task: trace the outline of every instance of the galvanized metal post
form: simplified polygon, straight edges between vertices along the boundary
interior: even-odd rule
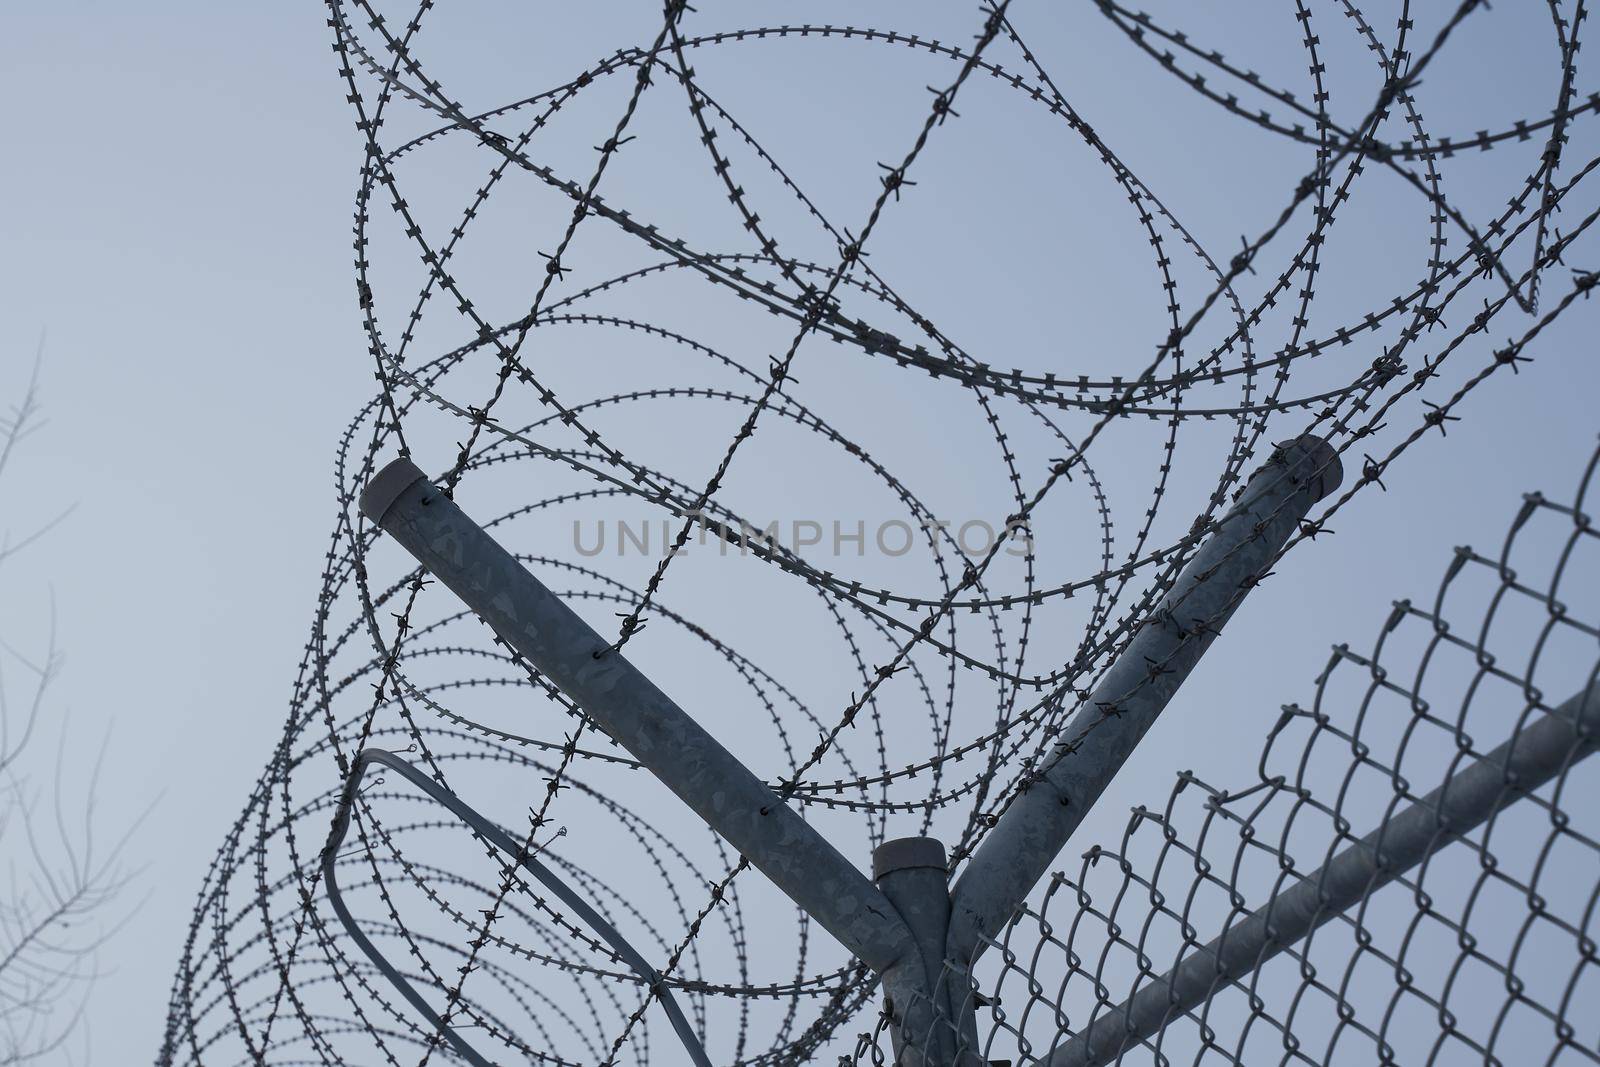
[[[504,640],[580,706],[584,712],[860,960],[882,978],[886,993],[898,1005],[909,1040],[906,1063],[942,1067],[952,1064],[954,1043],[934,1021],[934,996],[915,936],[886,896],[758,778],[532,575],[408,460],[402,457],[378,471],[361,496],[360,509],[457,595]],[[929,1034],[933,1044],[922,1048],[921,1034]]]
[[[948,980],[952,973],[945,956],[951,910],[945,847],[938,840],[924,836],[886,841],[873,852],[873,878],[911,930],[919,950],[928,988],[934,992],[934,1015],[932,1023],[939,1033],[919,1043],[930,1047],[950,1041],[951,1061],[965,1065],[976,1064],[977,1035],[975,1014],[964,983],[958,986]],[[891,1021],[891,1036],[899,1059],[907,1042],[904,1007],[891,1001],[887,1006]]]
[[[948,955],[968,968],[1048,869],[1085,815],[1159,716],[1227,619],[1313,505],[1336,488],[1343,476],[1337,452],[1322,439],[1306,436],[1279,446],[1178,578],[1147,623],[1105,675],[1101,684],[1069,723],[1055,757],[1006,810],[971,859],[954,888]]]
[[[1143,987],[1132,998],[1099,1017],[1049,1057],[1047,1067],[1100,1067],[1202,1002],[1218,987],[1249,973],[1337,916],[1595,751],[1600,739],[1600,685],[1593,685],[1466,768],[1341,852],[1318,870],[1276,895],[1266,904],[1187,956],[1178,967]]]

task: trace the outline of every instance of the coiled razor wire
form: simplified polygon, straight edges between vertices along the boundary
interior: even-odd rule
[[[615,615],[616,650],[715,666],[684,675],[737,705],[749,762],[843,847],[939,826],[960,865],[1016,795],[1274,441],[1309,432],[1332,441],[1352,476],[1288,544],[1314,539],[1423,436],[1447,433],[1470,395],[1531,359],[1541,335],[1600,281],[1576,261],[1600,210],[1589,183],[1600,153],[1587,129],[1600,101],[1579,79],[1584,3],[1549,3],[1551,111],[1484,131],[1436,133],[1422,118],[1418,84],[1477,20],[1508,17],[1476,0],[1425,13],[1404,2],[1390,30],[1353,3],[1292,4],[1309,94],[1280,87],[1169,20],[1101,1],[1066,17],[1103,20],[1228,123],[1310,151],[1261,229],[1222,249],[1160,198],[1185,171],[1140,177],[1119,153],[1119,134],[1056,84],[1027,12],[993,3],[932,11],[960,36],[834,24],[742,25],[740,8],[668,2],[638,42],[553,75],[529,95],[472,104],[427,60],[433,0],[396,14],[369,0],[327,0],[333,55],[364,145],[354,218],[355,290],[379,387],[339,442],[336,523],[282,738],[206,876],[174,986],[160,1063],[426,1063],[431,1059],[553,1063],[688,1062],[656,1002],[677,1004],[712,1062],[771,1064],[883,1057],[876,991],[866,971],[743,874],[747,864],[682,814],[552,685],[381,542],[354,502],[373,471],[394,453],[414,456],[446,491],[497,502],[493,530],[570,602]],[[1321,751],[1342,738],[1362,775],[1389,773],[1384,802],[1422,792],[1399,758],[1468,758],[1507,732],[1433,714],[1429,696],[1404,746],[1375,744],[1331,711],[1288,712],[1268,743],[1275,760],[1300,730],[1319,759],[1253,787],[1215,801],[1185,837],[1178,808],[1136,819],[1124,847],[1051,884],[986,955],[986,1056],[1045,1060],[1226,925],[1359,834],[1375,808],[1294,784],[1334,771]],[[1099,163],[1130,210],[1129,242],[1149,251],[1159,330],[1129,332],[1109,364],[1067,347],[1024,361],[1010,338],[966,338],[879,267],[951,162],[940,139],[1009,116]],[[1252,979],[1230,979],[1126,1054],[1232,1062],[1270,1040],[1274,1059],[1360,1063],[1500,1057],[1495,1040],[1418,974],[1448,956],[1513,974],[1510,954],[1370,945],[1360,910],[1339,920],[1359,938],[1336,980],[1311,964],[1331,934],[1283,950]],[[846,84],[853,61],[918,93],[915,122],[865,160],[840,149],[828,168],[871,174],[870,197],[841,218],[804,187],[816,161],[785,157],[783,130],[716,59],[759,64],[798,47],[818,82]],[[869,484],[917,534],[917,572],[820,558],[769,536],[745,470],[787,450],[841,484]],[[1379,174],[1430,235],[1413,280],[1351,311],[1341,285],[1390,250],[1381,243],[1351,265],[1324,253]],[[634,506],[662,532],[644,570],[550,539],[572,516]],[[908,467],[891,433],[925,432],[924,403],[936,432],[960,413],[986,435],[988,452],[955,478]],[[688,160],[729,214],[687,226],[641,174]],[[757,603],[704,615],[679,550],[707,554],[707,537]],[[944,525],[948,482],[980,484],[996,541],[974,554]],[[1594,1055],[1565,1004],[1520,976],[1507,1016],[1542,1012],[1564,1054]],[[1481,176],[1450,177],[1451,161],[1468,150],[1527,164],[1485,214]],[[1407,978],[1379,1019],[1350,990],[1375,963]],[[1472,917],[1435,889],[1414,889],[1416,923],[1455,930]],[[507,285],[493,236],[510,232],[537,255],[533,281]],[[356,773],[387,749],[437,788]],[[1326,41],[1350,34],[1367,68],[1335,70]],[[1524,720],[1550,711],[1528,668],[1518,678]],[[767,622],[793,628],[794,647],[777,659],[756,632]],[[864,419],[847,403],[855,392],[904,398]],[[1134,865],[1148,825],[1163,827],[1157,867]],[[1517,905],[1541,927],[1551,893],[1530,887]],[[1567,911],[1583,960],[1593,957],[1586,914]],[[494,835],[439,804],[443,795],[502,828]],[[1206,859],[1226,828],[1241,844],[1225,864]],[[619,372],[586,355],[645,350]],[[1136,476],[1115,455],[1132,440],[1147,458]],[[440,188],[463,167],[475,186],[463,199]],[[1551,629],[1593,635],[1553,604]],[[524,876],[537,867],[566,886],[550,895]],[[946,250],[941,270],[991,271]],[[1485,839],[1462,850],[1498,872]],[[1516,810],[1571,812],[1533,796]],[[336,910],[386,963],[355,946]],[[677,443],[727,432],[709,451]]]

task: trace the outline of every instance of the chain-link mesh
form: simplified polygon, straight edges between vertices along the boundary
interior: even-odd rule
[[[1600,736],[1600,538],[1583,506],[1596,471],[1597,453],[1569,506],[1529,493],[1497,553],[1458,549],[1431,601],[1398,600],[1370,648],[1336,645],[1308,705],[1287,704],[1267,735],[1254,779],[1227,789],[1183,771],[1164,804],[1135,809],[1119,842],[1089,849],[1075,867],[1054,874],[1042,896],[1017,914],[988,956],[985,1058],[1049,1063],[1562,1064],[1600,1061],[1600,968],[1596,956],[1600,868],[1600,776],[1581,764]],[[1301,939],[1251,929],[1252,914],[1268,914],[1298,887],[1316,889],[1320,927]],[[1360,855],[1373,857],[1354,900],[1342,907],[1324,874]],[[1162,1007],[1158,1029],[1126,1037],[1125,1005],[1141,993]],[[1218,948],[1232,938],[1255,958],[1244,974],[1217,973]],[[1431,840],[1422,853],[1405,854],[1396,825],[1423,814]],[[1184,1003],[1166,977],[1186,964],[1201,977]],[[1473,767],[1493,769],[1490,798],[1469,795]],[[1476,800],[1485,818],[1469,828],[1449,819]],[[1536,758],[1552,773],[1540,782],[1514,772]]]

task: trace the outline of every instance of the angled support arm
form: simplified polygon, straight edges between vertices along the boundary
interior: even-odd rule
[[[1342,474],[1338,453],[1321,438],[1306,436],[1277,447],[1268,463],[1250,479],[1234,507],[1224,516],[1158,606],[1148,622],[1104,676],[1103,681],[1068,724],[1054,757],[1005,811],[976,852],[954,888],[947,952],[954,965],[968,969],[1052,864],[1076,828],[1190,673],[1211,641],[1314,504],[1338,487]]]
[[[913,933],[884,893],[675,703],[539,581],[404,457],[379,470],[361,496],[360,509],[463,601],[505,641],[581,707],[586,714],[884,982],[886,991],[908,1017],[897,1021],[897,1033],[933,1035],[923,1059],[930,1064],[951,1062],[946,1026],[936,1025],[929,981]]]

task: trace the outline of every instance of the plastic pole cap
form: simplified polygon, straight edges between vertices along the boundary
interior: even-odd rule
[[[937,839],[926,837],[908,837],[885,842],[874,850],[872,869],[874,881],[893,871],[914,868],[935,868],[943,872],[947,863],[945,848]]]
[[[384,516],[401,494],[418,480],[426,480],[427,476],[408,458],[403,456],[392,461],[381,469],[371,478],[359,498],[359,507],[364,515],[381,527]]]

